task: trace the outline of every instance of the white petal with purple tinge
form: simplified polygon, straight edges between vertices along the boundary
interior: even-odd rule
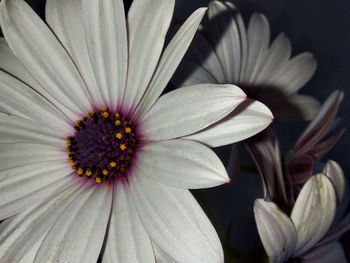
[[[58,218],[55,224],[53,225],[40,246],[34,261],[36,263],[61,262],[82,263],[80,262],[93,263],[97,261],[103,243],[112,204],[112,191],[109,191],[108,185],[93,186],[89,185],[80,186],[85,188],[79,196],[70,203],[62,214]]]
[[[259,234],[265,249],[272,262],[283,262],[291,256],[294,250],[297,240],[297,233],[293,223],[288,216],[273,203],[265,201],[262,199],[256,199],[254,206],[254,210],[255,218]]]
[[[223,262],[223,252],[217,235],[213,227],[201,208],[188,190],[170,187],[135,173],[131,178],[131,192],[135,202],[137,210],[142,222],[149,234],[153,242],[168,255],[177,262],[182,263],[204,263]]]
[[[250,137],[265,129],[273,120],[273,116],[270,110],[263,104],[257,101],[248,99],[240,105],[229,115],[218,122],[207,128],[192,135],[187,136],[183,138],[201,142],[212,147],[216,147],[240,141]]]
[[[162,140],[171,139],[191,134],[207,127],[215,122],[220,120],[231,112],[241,103],[246,99],[246,95],[237,87],[233,85],[203,84],[177,89],[162,96],[144,117],[141,121],[140,125],[142,130],[142,135],[148,140]]]
[[[143,176],[153,179],[168,185],[188,189],[192,189],[212,187],[229,182],[229,179],[225,168],[220,160],[212,150],[205,146],[197,142],[182,140],[172,140],[146,144],[137,156],[137,166]]]
[[[130,262],[148,262],[150,263],[155,262],[151,242],[149,236],[141,222],[132,199],[128,183],[125,181],[119,180],[114,186],[114,194],[113,205],[111,213],[110,223],[106,239],[107,240],[103,255],[102,263],[110,263],[115,262],[119,263]]]

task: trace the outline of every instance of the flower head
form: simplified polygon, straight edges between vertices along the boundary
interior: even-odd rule
[[[253,14],[247,27],[235,6],[230,1],[212,1],[209,6],[208,16],[209,20],[209,27],[203,26],[203,30],[196,35],[185,57],[173,79],[174,83],[178,85],[192,85],[196,83],[231,83],[240,86],[248,96],[264,103],[270,108],[277,119],[312,119],[318,110],[319,104],[313,97],[296,94],[312,76],[316,68],[316,61],[310,53],[303,53],[291,58],[291,43],[285,35],[281,33],[270,45],[270,30],[268,22],[264,15],[257,13]]]
[[[254,134],[267,126],[272,121],[272,114],[262,103],[256,103],[245,111],[249,113],[243,116],[235,110],[247,97],[238,87],[231,85],[224,86],[209,84],[181,88],[160,96],[189,45],[206,9],[199,9],[188,19],[163,51],[164,41],[174,7],[175,0],[135,0],[126,18],[122,0],[48,0],[46,6],[46,25],[23,0],[3,0],[0,4],[0,23],[6,39],[0,41],[0,123],[0,220],[4,220],[0,237],[0,257],[3,261],[50,262],[96,262],[100,252],[104,261],[137,262],[155,262],[155,258],[168,257],[178,262],[224,262],[220,242],[208,219],[187,189],[215,186],[229,181],[226,171],[217,156],[206,145],[217,146],[233,142]],[[258,121],[254,123],[244,122],[248,115]]]

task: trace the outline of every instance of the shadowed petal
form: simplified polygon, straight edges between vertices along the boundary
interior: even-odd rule
[[[279,87],[287,94],[293,94],[296,92],[310,80],[317,68],[317,63],[315,59],[312,54],[305,52],[294,57],[287,63],[280,67],[278,71],[270,75],[269,83],[275,85]]]
[[[243,79],[250,83],[254,80],[264,62],[263,57],[268,48],[270,39],[270,30],[268,22],[265,16],[261,14],[254,13],[250,19],[249,24],[247,29],[248,51],[248,58],[247,63],[246,74]]]
[[[223,69],[228,83],[236,83],[240,75],[241,59],[242,52],[241,51],[240,35],[240,31],[231,11],[224,3],[217,1],[212,1],[209,5],[208,14],[210,22],[211,30],[213,36],[213,40],[215,44],[215,49],[219,59],[223,66]]]
[[[181,65],[177,70],[175,75],[173,76],[172,81],[176,86],[181,87],[191,86],[193,85],[205,83],[218,83],[218,82],[212,74],[208,71],[201,66],[203,65],[199,65],[195,63],[184,59],[181,63]]]
[[[346,263],[348,262],[345,255],[344,250],[341,244],[337,242],[333,242],[316,248],[301,257],[302,262],[309,263]]]

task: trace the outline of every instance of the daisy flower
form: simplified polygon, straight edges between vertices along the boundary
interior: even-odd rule
[[[201,85],[181,88],[160,96],[187,49],[205,11],[202,7],[191,15],[163,51],[164,42],[174,8],[175,0],[134,0],[126,18],[122,0],[48,0],[46,6],[46,25],[23,0],[2,0],[0,4],[0,22],[5,38],[0,40],[0,145],[0,220],[4,220],[0,226],[0,257],[2,262],[96,262],[100,255],[103,262],[170,262],[223,262],[222,248],[216,233],[203,211],[187,189],[215,186],[230,181],[219,158],[207,146],[219,146],[259,132],[272,121],[272,113],[262,104],[256,104],[249,114],[235,113],[233,118],[231,112],[247,98],[237,86]],[[244,121],[253,118],[256,122]]]
[[[289,259],[294,259],[309,263],[324,262],[347,262],[342,246],[338,241],[342,234],[350,229],[350,213],[344,216],[345,209],[348,204],[347,184],[342,170],[336,162],[329,160],[322,172],[322,173],[312,176],[305,184],[302,188],[294,204],[294,206],[289,216],[276,205],[275,203],[261,199],[257,199],[254,205],[254,210],[257,226],[262,242],[271,262],[285,262]]]
[[[243,19],[234,5],[228,1],[223,2],[217,1],[212,1],[209,6],[208,15],[208,27],[204,23],[201,32],[196,35],[185,57],[173,79],[174,83],[178,86],[185,85],[192,85],[198,83],[232,83],[240,86],[248,96],[264,103],[269,107],[277,119],[312,119],[318,110],[319,104],[314,98],[297,93],[312,76],[316,68],[316,61],[310,53],[303,53],[291,58],[291,45],[289,39],[282,33],[270,44],[270,30],[268,22],[264,15],[257,13],[253,14],[247,27],[245,25]]]

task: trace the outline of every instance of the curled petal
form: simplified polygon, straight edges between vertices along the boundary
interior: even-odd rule
[[[254,210],[255,218],[259,234],[265,249],[268,255],[273,262],[282,262],[290,257],[293,252],[297,239],[297,235],[296,230],[292,222],[288,216],[273,203],[265,201],[262,199],[256,199],[254,206]]]

